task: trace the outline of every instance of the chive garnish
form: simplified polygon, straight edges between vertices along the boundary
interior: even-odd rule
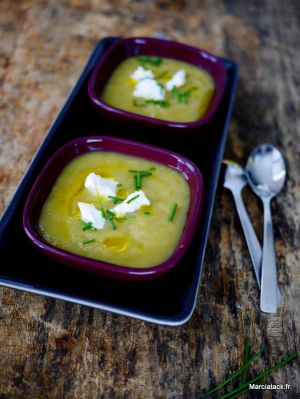
[[[134,177],[134,185],[136,191],[138,189],[137,176],[136,174]]]
[[[114,218],[115,214],[112,212],[108,210],[107,213],[109,221],[111,225],[114,230],[116,229],[116,226],[114,222]]]
[[[139,197],[141,196],[139,194],[133,197],[127,201],[125,202],[128,204],[132,202],[138,198]]]
[[[108,198],[110,198],[115,205],[117,202],[121,202],[124,201],[124,198],[119,197],[115,196],[110,196],[109,194]]]
[[[161,57],[155,56],[156,57],[152,56],[153,57],[146,55],[142,55],[137,57],[137,59],[143,64],[149,64],[153,66],[159,66],[162,62],[163,61]]]
[[[172,209],[170,215],[168,219],[171,223],[175,215],[178,205],[177,203],[174,203],[172,207]]]
[[[152,173],[148,171],[143,171],[133,170],[129,170],[129,172],[136,173],[140,173],[141,175],[141,177],[146,177],[152,175]],[[148,170],[155,170],[151,168],[151,169]]]
[[[176,99],[179,103],[188,103],[188,102],[192,89],[189,89],[185,91],[180,91],[174,86],[171,91],[171,96]]]
[[[82,221],[83,225],[82,230],[85,231],[89,229],[90,229],[94,231],[96,230],[93,226],[92,222],[88,221],[90,222],[86,222]]]
[[[151,99],[145,100],[140,100],[134,99],[133,101],[133,105],[137,107],[144,107],[148,104],[157,105],[163,108],[166,108],[170,106],[170,102],[165,100],[155,100]]]
[[[170,106],[170,102],[165,100],[159,100],[147,99],[149,100],[145,100],[146,105],[147,104],[158,105],[164,108],[166,108]]]
[[[117,187],[121,187],[122,185],[122,183],[119,183],[115,186]]]
[[[152,172],[149,170],[155,170],[155,167],[153,167],[148,170],[149,171],[144,171],[134,170],[130,169],[129,172],[134,173],[135,173],[134,180],[134,186],[136,190],[141,189],[142,184],[141,183],[143,177],[147,177],[152,175]]]
[[[156,167],[154,166],[152,167],[150,167],[149,170],[152,171],[156,170]]]
[[[87,245],[95,242],[97,240],[94,239],[89,240],[83,241],[83,245]]]
[[[136,173],[136,185],[139,190],[141,187],[141,173],[142,172],[138,171]]]
[[[103,218],[106,219],[106,214],[104,209],[103,204],[99,195],[98,196],[99,204],[99,208],[101,212]]]
[[[150,215],[152,214],[148,211],[146,211],[145,210],[144,215]]]

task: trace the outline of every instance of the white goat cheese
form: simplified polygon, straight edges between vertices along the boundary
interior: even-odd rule
[[[139,81],[135,87],[133,94],[135,97],[139,97],[145,99],[159,100],[159,101],[163,100],[165,96],[165,92],[163,88],[153,79],[144,79],[140,81]]]
[[[128,213],[130,213],[134,212],[138,210],[144,205],[150,205],[150,202],[143,191],[136,191],[131,194],[121,203],[117,205],[110,211],[114,212],[117,216],[124,216]]]
[[[152,79],[154,76],[151,70],[144,69],[142,66],[138,66],[136,70],[131,74],[131,78],[138,82],[143,79],[148,78]]]
[[[97,229],[103,229],[103,228],[105,224],[105,218],[103,218],[101,211],[98,210],[94,205],[82,202],[78,202],[78,206],[80,210],[81,214],[81,220],[86,223],[92,222],[92,227],[93,227]]]
[[[90,173],[87,177],[84,185],[87,190],[92,194],[96,196],[100,196],[100,195],[105,197],[110,196],[115,196],[116,194],[116,187],[118,183],[118,182],[112,179],[104,178],[94,173]]]
[[[185,70],[178,70],[173,76],[166,84],[166,87],[169,91],[173,89],[173,87],[179,87],[185,84],[186,78],[186,74]]]

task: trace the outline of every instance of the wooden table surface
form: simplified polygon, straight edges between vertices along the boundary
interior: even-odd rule
[[[1,83],[0,112],[0,207],[4,210],[25,170],[79,75],[94,46],[100,38],[111,35],[130,36],[144,35],[165,36],[203,48],[216,54],[234,59],[240,65],[240,79],[225,157],[244,163],[251,149],[262,142],[271,142],[283,151],[288,169],[288,179],[283,191],[273,203],[274,225],[280,285],[284,301],[277,315],[262,314],[259,309],[259,295],[246,245],[230,194],[220,188],[217,196],[197,305],[193,316],[183,327],[165,328],[69,303],[40,297],[6,288],[0,288],[0,398],[201,398],[203,390],[213,387],[241,365],[244,338],[249,335],[254,351],[263,345],[266,353],[252,369],[253,375],[299,349],[300,317],[300,176],[300,80],[299,76],[300,6],[298,1],[263,1],[257,2],[164,0],[108,1],[101,0],[17,1],[0,1],[0,79]],[[250,398],[300,398],[300,368],[297,360],[267,378],[274,383],[291,384],[291,391],[254,392]],[[259,201],[249,191],[245,191],[245,200],[260,240],[262,235],[262,210]]]

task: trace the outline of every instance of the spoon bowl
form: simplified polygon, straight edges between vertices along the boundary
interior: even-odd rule
[[[246,167],[246,174],[250,185],[254,192],[260,197],[267,197],[272,198],[281,191],[285,181],[286,175],[286,169],[284,161],[280,151],[270,144],[262,144],[254,149],[250,155]]]

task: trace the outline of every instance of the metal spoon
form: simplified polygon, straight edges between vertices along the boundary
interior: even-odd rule
[[[269,144],[263,144],[253,150],[249,157],[246,167],[246,174],[250,185],[253,191],[259,196],[263,203],[264,211],[264,236],[261,281],[261,285],[260,306],[261,310],[267,313],[276,313],[278,304],[277,294],[278,290],[277,279],[276,261],[273,231],[271,215],[270,203],[273,197],[279,193],[283,186],[285,181],[286,173],[285,163],[281,154],[276,148]]]
[[[245,174],[244,169],[238,164],[234,162],[226,160],[222,160],[226,167],[224,179],[224,186],[231,191],[234,199],[239,217],[243,230],[249,251],[253,265],[258,285],[260,288],[261,278],[261,270],[262,252],[261,247],[246,210],[244,204],[241,194],[242,190],[247,184],[247,178]]]
[[[226,166],[223,186],[228,189],[232,192],[232,193],[236,206],[239,218],[241,223],[248,248],[254,269],[259,289],[261,285],[262,249],[252,225],[245,207],[241,194],[243,189],[248,183],[244,169],[237,163],[229,160],[223,160],[223,162]],[[281,299],[281,294],[278,288],[277,294],[278,304]]]

